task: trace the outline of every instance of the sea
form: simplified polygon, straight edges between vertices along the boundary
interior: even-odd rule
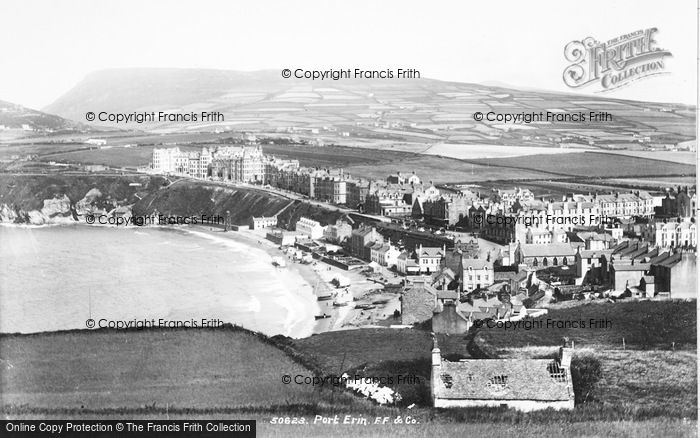
[[[263,250],[215,233],[159,227],[129,228],[75,225],[24,226],[4,226],[0,227],[0,333],[30,333],[76,329],[139,327],[153,326],[190,328],[231,323],[270,335],[305,337],[312,333],[318,306],[311,287],[296,273],[272,265],[270,256]]]

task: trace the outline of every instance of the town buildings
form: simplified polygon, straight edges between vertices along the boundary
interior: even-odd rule
[[[335,223],[327,226],[324,232],[324,238],[331,243],[335,243],[339,244],[344,242],[349,239],[352,233],[352,225],[353,221],[348,218],[339,218]]]
[[[307,237],[312,240],[319,239],[323,237],[325,228],[318,222],[309,218],[301,217],[296,224],[296,230],[297,234]]]
[[[271,217],[251,217],[250,221],[249,226],[251,230],[257,230],[276,227],[278,223],[276,215]]]
[[[350,252],[352,256],[365,260],[371,260],[371,246],[376,242],[382,240],[382,238],[374,227],[360,226],[359,228],[352,231],[350,238]]]
[[[371,248],[370,253],[371,261],[377,263],[382,266],[391,268],[392,267],[396,267],[398,262],[398,258],[401,253],[396,246],[389,243],[377,242]]]
[[[654,286],[652,296],[659,293],[686,292],[695,288],[694,282],[696,277],[695,254],[675,252],[671,249],[665,249],[651,246],[647,243],[639,242],[624,241],[613,249],[610,255],[604,255],[602,262],[605,269],[603,273],[614,291],[623,291],[643,288],[652,282]]]
[[[568,243],[553,243],[545,245],[533,244],[521,244],[516,247],[514,260],[516,265],[524,264],[529,268],[533,270],[545,269],[550,266],[564,266],[571,265],[573,268],[575,261],[576,251],[572,245]]]
[[[154,148],[152,155],[152,162],[151,166],[153,170],[160,173],[184,175],[200,179],[212,178],[227,181],[259,183],[263,181],[265,172],[264,159],[261,147],[231,147],[227,146],[210,149],[205,147],[200,152],[194,151],[181,151],[178,147],[170,148]]]
[[[649,230],[645,236],[647,241],[664,248],[675,248],[694,249],[697,245],[697,227],[695,222],[689,218],[679,219],[674,218],[662,221],[652,221],[648,226]]]
[[[475,258],[461,257],[459,270],[460,274],[460,290],[464,292],[469,292],[486,288],[495,282],[495,277],[493,263],[485,259]]]
[[[446,247],[424,247],[421,243],[415,251],[415,258],[418,264],[419,272],[428,274],[436,272],[441,269],[446,253]]]
[[[661,202],[661,206],[657,207],[655,211],[657,217],[664,218],[688,218],[693,217],[696,210],[696,193],[691,193],[688,186],[683,188],[679,186],[676,190],[671,190],[667,191],[666,195]]]

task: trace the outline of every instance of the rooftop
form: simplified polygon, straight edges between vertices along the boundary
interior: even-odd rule
[[[470,359],[457,362],[442,361],[438,383],[435,388],[435,396],[448,399],[475,400],[525,400],[548,401],[567,401],[573,398],[572,388],[569,380],[558,377],[558,363],[551,359]]]

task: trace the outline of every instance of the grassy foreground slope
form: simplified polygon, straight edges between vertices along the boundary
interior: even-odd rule
[[[584,402],[575,409],[594,409],[611,414],[615,412],[647,418],[651,415],[682,418],[697,418],[697,369],[696,300],[687,301],[594,303],[559,309],[551,309],[547,315],[536,320],[585,321],[586,328],[547,328],[546,323],[540,328],[508,330],[484,327],[475,335],[475,342],[493,357],[548,357],[556,354],[556,346],[565,338],[575,341],[574,361],[585,381],[585,391],[577,390]],[[590,328],[590,318],[610,320],[609,328]]]
[[[0,370],[0,399],[6,411],[23,407],[49,411],[54,408],[97,410],[115,408],[142,408],[146,406],[204,409],[267,406],[281,404],[310,403],[317,398],[311,385],[287,385],[282,383],[281,375],[314,375],[311,371],[264,338],[243,330],[226,328],[222,329],[182,329],[127,331],[108,330],[63,332],[31,335],[0,335],[0,351],[3,366]]]

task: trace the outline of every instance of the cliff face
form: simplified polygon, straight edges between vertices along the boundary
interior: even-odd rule
[[[301,216],[311,217],[318,220],[323,224],[334,222],[340,214],[298,201],[293,201],[281,196],[253,188],[225,187],[199,182],[183,181],[145,197],[133,206],[133,215],[148,215],[156,211],[161,214],[176,216],[198,216],[205,215],[226,217],[229,213],[232,224],[248,224],[251,217],[272,216],[279,214],[279,225],[285,228],[292,229],[297,219]]]
[[[106,213],[117,207],[130,206],[143,197],[161,188],[165,180],[160,177],[143,176],[133,177],[111,176],[79,176],[57,175],[35,176],[16,176],[0,175],[0,222],[29,224],[68,223],[82,220],[82,216],[89,214]]]
[[[283,197],[252,189],[210,185],[203,182],[182,181],[162,190],[152,193],[133,205],[133,215],[149,215],[155,212],[168,216],[219,216],[226,217],[228,211],[233,224],[247,224],[251,216],[272,216],[276,214],[288,205],[290,201]]]
[[[86,214],[106,214],[118,207],[129,209],[134,216],[148,216],[156,212],[168,216],[230,216],[233,224],[248,224],[251,217],[279,215],[280,226],[291,229],[301,216],[313,218],[324,225],[335,222],[341,213],[299,201],[293,201],[281,196],[252,188],[228,187],[196,181],[179,181],[169,186],[164,186],[165,179],[154,176],[125,177],[115,176],[91,176],[87,177],[65,176],[40,176],[12,178],[0,175],[0,222],[36,224],[81,222]]]

